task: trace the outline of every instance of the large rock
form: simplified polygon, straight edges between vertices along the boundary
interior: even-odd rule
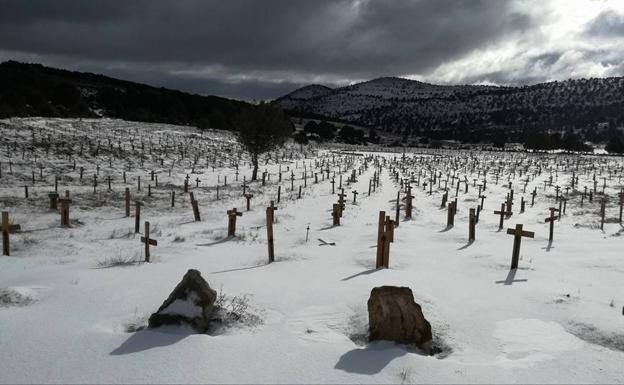
[[[403,344],[415,344],[421,348],[428,351],[431,347],[432,336],[430,323],[424,317],[420,306],[415,302],[411,289],[407,287],[383,286],[374,288],[368,301],[369,325],[369,341],[388,340]]]
[[[202,278],[199,271],[191,269],[184,275],[182,280],[160,307],[157,312],[152,314],[149,319],[149,327],[152,328],[167,324],[180,324],[185,323],[190,325],[199,332],[203,332],[207,330],[211,318],[214,310],[214,303],[217,297],[216,291],[210,288],[209,284]]]

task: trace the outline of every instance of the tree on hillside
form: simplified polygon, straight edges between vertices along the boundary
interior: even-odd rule
[[[237,130],[238,141],[250,155],[253,166],[252,180],[257,180],[258,164],[258,159],[260,155],[283,145],[290,136],[293,131],[293,125],[287,116],[281,111],[268,104],[263,103],[257,106],[251,107],[242,111],[235,120],[235,126]]]
[[[624,153],[624,141],[622,137],[622,136],[617,135],[613,135],[609,140],[605,148],[606,151],[610,153],[615,153],[620,154]]]

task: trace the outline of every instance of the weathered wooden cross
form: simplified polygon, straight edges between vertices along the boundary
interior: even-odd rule
[[[555,215],[555,212],[559,212],[559,209],[558,209],[554,207],[549,207],[550,212],[550,216],[547,218],[545,218],[545,223],[546,223],[550,222],[549,231],[549,241],[553,241],[554,229],[554,223],[557,218]]]
[[[499,226],[499,230],[503,228],[503,222],[505,218],[505,216],[509,216],[512,215],[512,212],[508,211],[505,210],[505,203],[501,203],[501,207],[500,211],[494,211],[494,214],[500,215]]]
[[[253,194],[244,194],[244,196],[246,199],[246,211],[250,211],[250,201],[253,196]]]
[[[534,232],[527,231],[523,231],[523,224],[516,224],[515,229],[507,228],[507,234],[514,235],[514,241],[513,245],[512,256],[511,269],[517,269],[518,265],[520,250],[521,241],[522,237],[534,238]]]
[[[141,242],[145,244],[145,262],[150,262],[150,245],[155,246],[157,246],[157,240],[153,239],[150,238],[150,222],[146,221],[144,225],[144,235],[140,237]]]

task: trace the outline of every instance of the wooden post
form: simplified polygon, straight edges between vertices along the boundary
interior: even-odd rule
[[[470,207],[469,212],[469,242],[471,242],[475,240],[475,236],[476,218],[475,209]]]
[[[239,213],[236,208],[231,209],[233,210],[229,210],[227,211],[228,219],[228,237],[232,237],[235,236],[236,226],[236,218],[243,215],[240,211]]]
[[[336,203],[334,204],[333,205],[332,215],[333,221],[333,226],[339,226],[340,224],[340,204]]]
[[[450,202],[449,204],[448,202],[447,215],[447,227],[449,227],[454,226],[454,222],[455,208],[454,209],[455,202]]]
[[[140,217],[141,207],[143,204],[141,201],[137,200],[135,200],[135,233],[139,233],[140,231]]]
[[[395,210],[395,219],[394,224],[395,222],[395,227],[399,227],[399,223],[400,205],[400,191],[401,190],[397,191],[396,205]]]
[[[59,194],[55,192],[53,192],[48,194],[49,200],[49,208],[52,210],[57,210],[58,208],[58,202]]]
[[[606,207],[606,200],[607,199],[603,198],[601,200],[600,216],[601,214],[601,230],[604,230],[605,215]]]
[[[274,262],[274,246],[273,227],[274,217],[273,213],[275,209],[272,205],[266,208],[266,214],[267,233],[268,245],[268,253],[269,263]]]
[[[130,201],[131,199],[130,190],[129,188],[125,188],[125,216],[128,217],[130,216]]]
[[[173,208],[175,205],[175,191],[172,191],[171,194],[171,207]]]
[[[9,213],[5,211],[2,214],[2,218],[1,227],[2,231],[3,249],[3,255],[10,256],[9,235],[11,233],[21,230],[21,226],[17,224],[10,224],[9,217]]]
[[[140,238],[141,242],[145,244],[145,262],[150,262],[150,251],[149,247],[150,245],[155,246],[157,246],[157,241],[153,239],[150,238],[150,222],[146,221],[144,225],[145,226],[144,231],[144,235]]]
[[[194,220],[197,221],[201,221],[199,209],[197,200],[195,200],[193,192],[190,192],[190,199],[194,216]]]
[[[518,266],[520,247],[521,243],[521,239],[524,235],[524,237],[534,238],[534,232],[523,231],[523,224],[516,224],[515,229],[507,229],[507,234],[514,235],[514,241],[513,245],[512,256],[511,269],[516,269]]]
[[[378,234],[377,246],[376,263],[376,267],[377,269],[382,266],[383,258],[383,251],[384,247],[383,243],[383,239],[385,220],[385,211],[379,211]]]
[[[65,196],[64,198],[58,199],[58,203],[62,204],[61,205],[61,212],[60,210],[61,218],[61,226],[65,227],[69,227],[70,225],[69,212],[69,206],[72,201],[69,198],[69,191],[66,191]]]
[[[253,196],[253,194],[245,194],[244,196],[246,199],[246,211],[250,211],[250,200]]]
[[[407,186],[407,193],[405,197],[404,196],[405,204],[405,218],[407,219],[411,219],[412,217],[412,208],[413,208],[412,204],[412,200],[414,197],[411,193],[411,186]]]

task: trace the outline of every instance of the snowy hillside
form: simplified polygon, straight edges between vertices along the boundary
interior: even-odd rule
[[[0,120],[0,207],[21,230],[10,233],[10,256],[0,256],[0,383],[620,383],[624,377],[624,307],[622,237],[617,194],[624,187],[622,158],[491,152],[415,150],[403,154],[373,151],[347,152],[339,148],[287,147],[260,159],[267,180],[250,182],[249,160],[228,131],[200,131],[192,127],[110,120],[46,119],[35,118]],[[432,328],[435,355],[426,355],[412,347],[388,342],[368,342],[367,301],[373,288],[384,285],[409,286]],[[214,290],[222,294],[220,304],[229,316],[204,335],[183,327],[146,328],[148,317],[160,306],[189,269],[197,269]],[[401,200],[399,219],[390,248],[389,269],[375,269],[379,211],[394,218],[398,192]],[[49,207],[49,196],[57,180],[60,196],[70,191],[69,227],[61,227],[59,211]],[[513,237],[505,231],[519,223],[536,236],[522,239],[518,269],[510,269]],[[267,263],[267,210],[272,200],[276,206],[274,229],[276,262]],[[549,243],[547,215],[565,199],[567,210],[555,223],[555,240]],[[332,226],[332,208],[342,187],[346,196],[340,226]],[[468,241],[469,212],[483,203],[473,243]],[[448,210],[440,205],[445,191],[449,202],[458,199],[454,225],[447,226]],[[144,221],[151,222],[151,262],[144,263]],[[227,210],[239,210],[235,237],[227,237]],[[514,203],[501,231],[496,211],[505,200]],[[190,195],[182,190],[186,178],[201,213],[201,221],[194,220]],[[412,219],[405,219],[407,184],[414,198]],[[140,231],[135,233],[135,200],[141,202]],[[132,195],[130,217],[125,214],[125,189]],[[601,231],[600,200],[606,198],[605,223]],[[243,191],[253,194],[248,212]],[[371,188],[371,181],[378,175],[378,186]]]
[[[399,78],[382,78],[336,89],[331,92],[322,92],[313,97],[297,98],[299,90],[276,100],[276,104],[296,115],[306,116],[312,114],[333,119],[344,120],[362,125],[376,126],[393,132],[460,128],[480,129],[491,126],[525,130],[531,127],[554,129],[584,129],[595,128],[599,123],[608,122],[614,127],[624,126],[624,78],[583,79],[546,83],[522,87],[503,87],[472,85],[446,86],[435,85]]]

